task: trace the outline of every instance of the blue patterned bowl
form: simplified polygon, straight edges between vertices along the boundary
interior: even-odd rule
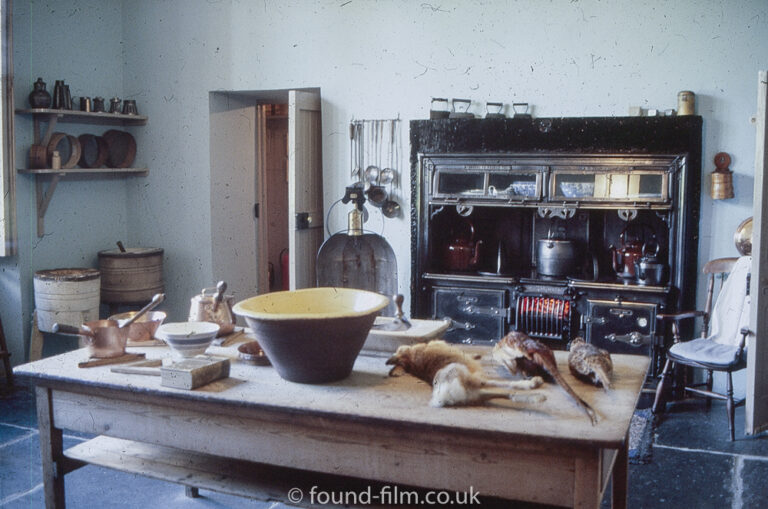
[[[204,353],[218,333],[220,327],[218,324],[210,322],[177,322],[173,323],[167,323],[160,326],[154,336],[166,342],[174,353],[179,357],[193,357]]]

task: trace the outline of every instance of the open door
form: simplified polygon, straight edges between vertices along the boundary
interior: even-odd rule
[[[747,434],[755,434],[768,429],[768,236],[761,235],[768,226],[768,179],[765,174],[768,169],[768,136],[766,130],[768,126],[768,71],[759,71],[756,125],[756,147],[753,204],[753,238],[752,247],[751,306],[750,329],[756,333],[748,339],[748,358],[746,388],[745,430]]]
[[[289,271],[290,289],[312,287],[316,286],[316,257],[323,240],[323,215],[321,126],[320,93],[291,90],[289,94],[288,119],[288,210],[289,232]]]

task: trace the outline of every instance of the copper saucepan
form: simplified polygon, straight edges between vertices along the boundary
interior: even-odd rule
[[[161,293],[154,296],[152,301],[126,321],[121,324],[114,320],[99,320],[87,322],[79,327],[56,323],[52,327],[53,333],[77,334],[82,338],[88,349],[91,357],[98,358],[105,358],[118,357],[124,354],[129,334],[129,326],[139,318],[162,302],[166,295]]]
[[[55,323],[52,328],[54,333],[77,334],[82,338],[89,351],[90,356],[94,358],[105,358],[118,357],[124,354],[128,335],[128,329],[119,327],[118,322],[114,320],[97,320],[84,323],[79,328],[70,325]]]

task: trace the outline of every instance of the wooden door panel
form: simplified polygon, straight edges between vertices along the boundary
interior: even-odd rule
[[[324,237],[323,230],[322,154],[321,145],[322,140],[320,102],[319,94],[301,91],[289,91],[289,254],[290,288],[295,289],[316,286],[315,264],[317,253]]]

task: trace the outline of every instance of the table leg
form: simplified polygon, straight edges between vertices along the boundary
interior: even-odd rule
[[[29,360],[30,362],[38,360],[42,358],[43,345],[44,339],[43,333],[38,329],[37,312],[35,309],[33,312],[32,318],[29,353]]]
[[[627,434],[623,444],[617,453],[613,470],[612,475],[611,489],[612,493],[612,507],[615,509],[626,509],[628,502],[628,453],[629,435]]]
[[[60,508],[65,508],[65,496],[64,481],[65,469],[63,463],[63,443],[62,430],[55,427],[53,420],[51,390],[44,387],[36,387],[36,399],[40,440],[40,447],[42,459],[42,473],[46,506],[47,509]]]

